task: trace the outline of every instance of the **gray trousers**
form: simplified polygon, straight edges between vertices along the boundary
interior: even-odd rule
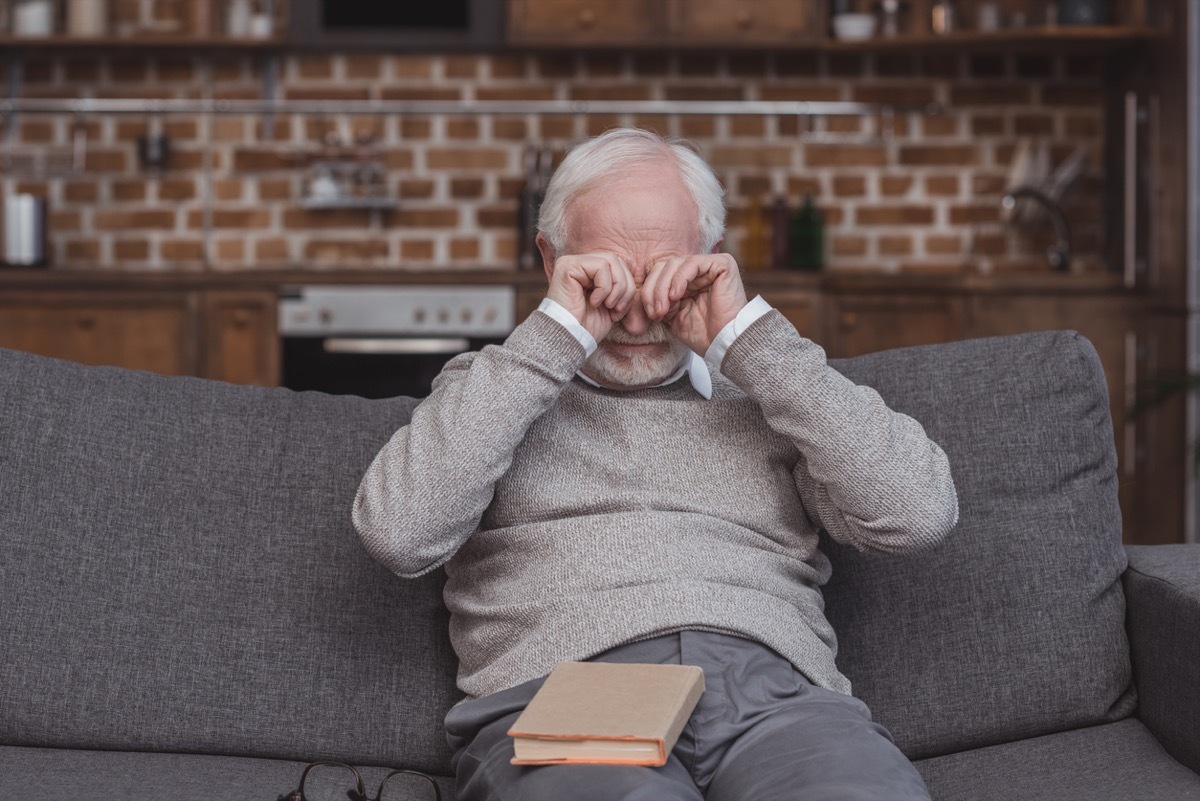
[[[617,647],[591,661],[689,664],[702,667],[705,673],[706,690],[668,760],[663,767],[592,765],[512,766],[513,744],[506,732],[540,686],[542,679],[454,706],[445,719],[460,801],[773,801],[777,799],[881,801],[930,800],[920,775],[894,744],[887,730],[872,721],[868,708],[857,699],[814,686],[787,661],[769,648],[745,639],[709,632],[683,632]]]

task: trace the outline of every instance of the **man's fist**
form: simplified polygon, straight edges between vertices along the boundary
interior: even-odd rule
[[[736,261],[725,252],[667,258],[652,265],[641,289],[640,299],[650,320],[663,320],[675,336],[700,355],[704,355],[719,331],[748,303]]]
[[[555,260],[547,296],[569,311],[597,341],[603,340],[613,325],[626,315],[638,290],[630,270],[616,254],[605,252],[563,256]]]

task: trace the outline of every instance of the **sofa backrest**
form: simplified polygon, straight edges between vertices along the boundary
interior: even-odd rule
[[[378,401],[230,385],[73,364],[0,350],[0,608],[0,744],[227,753],[306,760],[321,758],[449,771],[441,718],[457,696],[439,573],[414,581],[401,580],[373,561],[360,545],[348,515],[357,484],[376,451],[410,415],[412,400]]]
[[[234,753],[301,759],[326,758],[449,771],[440,720],[457,696],[439,573],[414,581],[398,579],[367,557],[348,521],[353,491],[375,452],[411,413],[412,400],[379,401],[243,387],[70,364],[0,350],[0,602],[9,614],[0,617],[0,743]],[[949,454],[960,498],[961,523],[941,548],[915,557],[871,557],[827,543],[835,567],[826,606],[840,638],[839,664],[910,757],[918,758],[1126,717],[1133,707],[1119,576],[1123,567],[1112,433],[1103,374],[1091,344],[1074,333],[1058,332],[892,351],[834,363],[852,379],[875,387],[893,407],[916,417]]]
[[[1125,566],[1117,492],[1116,461],[1105,379],[1098,356],[1088,340],[1072,332],[1049,332],[884,352],[833,364],[850,378],[875,387],[891,407],[917,418],[948,454],[959,495],[961,521],[946,542],[933,552],[899,559],[869,556],[829,544],[835,572],[826,592],[828,614],[840,639],[839,665],[910,758],[924,757],[1099,723],[1128,716],[1134,707],[1120,576]]]

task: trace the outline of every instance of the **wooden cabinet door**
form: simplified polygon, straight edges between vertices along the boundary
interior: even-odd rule
[[[796,44],[816,39],[821,32],[820,9],[822,4],[784,0],[669,0],[669,27],[671,40],[682,44],[775,45]]]
[[[941,295],[847,295],[830,297],[825,347],[831,357],[850,357],[887,349],[941,343],[960,339],[962,335],[962,301],[958,297]]]
[[[275,292],[255,291],[208,291],[203,300],[204,322],[202,377],[233,383],[266,386],[278,386],[281,380],[280,353],[277,324],[277,298]]]
[[[39,293],[5,293],[0,300],[0,346],[91,365],[109,365],[173,375],[192,375],[197,367],[192,346],[195,319],[188,296],[183,293],[136,293],[79,292]]]
[[[663,35],[663,13],[661,0],[511,0],[508,5],[508,40],[514,44],[559,46],[568,45],[633,45],[660,42]]]
[[[823,347],[821,324],[821,302],[819,293],[815,291],[776,290],[771,292],[764,293],[764,298],[788,319],[802,336],[814,341]]]

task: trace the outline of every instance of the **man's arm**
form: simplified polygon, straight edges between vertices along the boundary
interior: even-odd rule
[[[947,458],[915,419],[889,409],[875,390],[855,384],[828,366],[823,349],[801,336],[779,311],[771,311],[752,324],[728,347],[720,371],[758,403],[770,427],[791,440],[803,456],[794,473],[800,494],[810,515],[835,539],[869,552],[904,553],[937,545],[958,521],[957,497]]]
[[[432,394],[417,407],[409,424],[398,431],[378,454],[362,480],[352,511],[353,522],[369,553],[402,577],[417,577],[445,563],[475,531],[493,497],[494,485],[510,468],[513,456],[531,424],[550,408],[588,355],[582,340],[548,314],[539,310],[514,330],[504,344],[452,360],[434,382]],[[627,267],[612,253],[569,255],[555,261],[546,295],[587,332],[591,348],[626,313],[637,291]]]
[[[823,349],[805,338],[777,311],[765,312],[765,303],[747,304],[736,262],[727,254],[714,253],[668,259],[655,265],[643,288],[642,299],[651,317],[667,321],[671,330],[758,403],[770,428],[792,440],[802,456],[794,473],[799,492],[810,515],[837,540],[865,550],[895,553],[921,549],[938,543],[957,522],[957,498],[945,453],[927,437],[919,422],[889,409],[873,389],[858,386],[828,366]]]
[[[493,495],[494,485],[511,466],[512,456],[531,424],[551,407],[584,359],[584,348],[563,326],[537,311],[511,334],[504,344],[452,360],[434,382],[433,392],[415,410],[410,424],[398,430],[377,455],[361,482],[353,507],[352,520],[369,553],[392,570],[405,577],[417,577],[444,564],[475,531]]]

